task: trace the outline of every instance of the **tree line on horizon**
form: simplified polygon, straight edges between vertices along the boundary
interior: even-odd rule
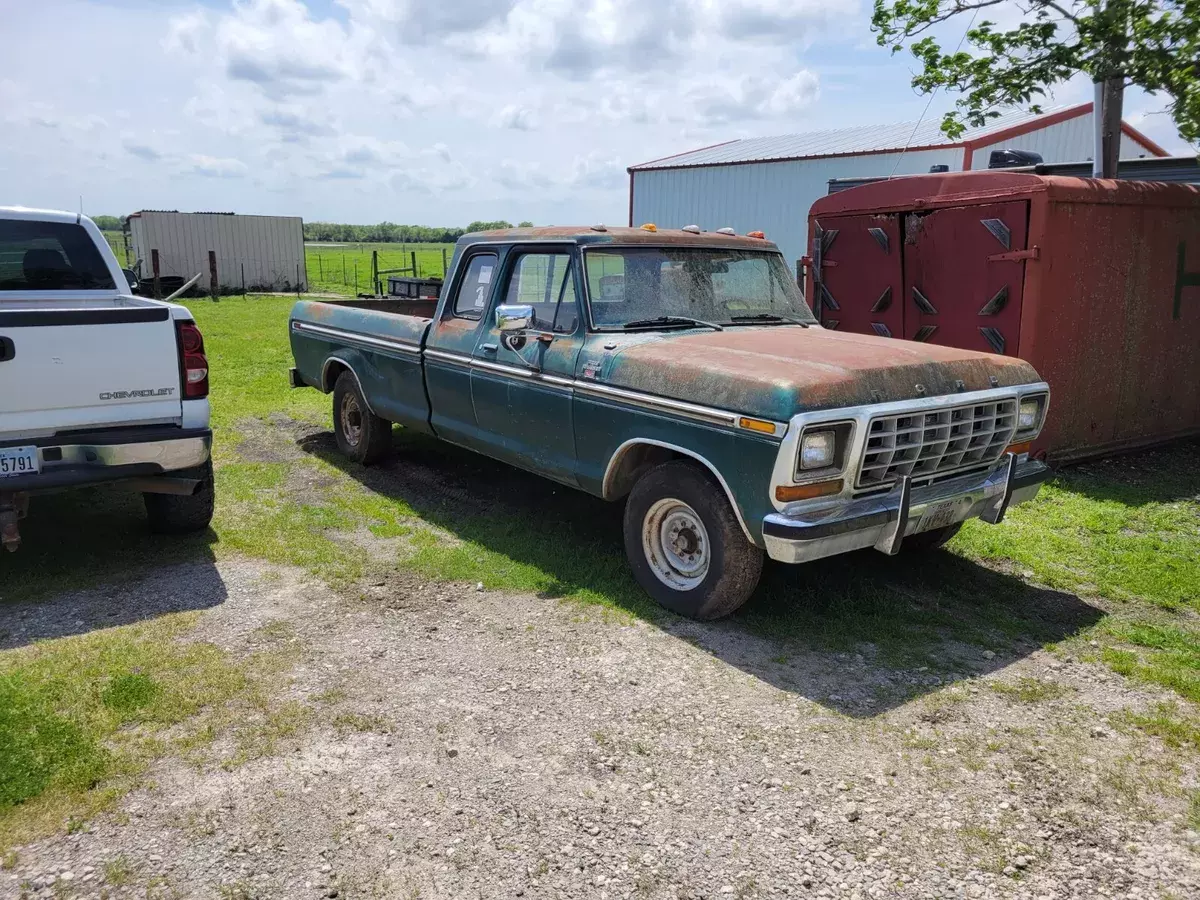
[[[504,220],[489,221],[473,221],[465,227],[437,227],[414,225],[402,225],[384,221],[375,225],[359,225],[323,222],[303,222],[303,233],[305,242],[368,243],[453,243],[465,233],[514,227],[511,222]],[[96,215],[91,218],[102,231],[120,231],[125,229],[127,217]],[[517,227],[531,227],[534,223],[522,220]]]

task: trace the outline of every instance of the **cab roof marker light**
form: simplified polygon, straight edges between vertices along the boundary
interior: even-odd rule
[[[765,234],[761,231],[751,231],[747,233],[747,237],[758,239],[765,239]]]
[[[735,230],[731,227],[726,226],[721,228],[716,231],[717,234],[725,235],[729,235],[731,236],[736,234]]]
[[[645,223],[640,226],[641,230],[649,232],[657,232],[657,226],[652,223]]]
[[[599,232],[607,232],[608,230],[606,225],[602,224],[596,224],[591,226],[591,230]]]
[[[700,234],[702,229],[697,225],[686,225],[681,230],[688,233],[695,234]]]

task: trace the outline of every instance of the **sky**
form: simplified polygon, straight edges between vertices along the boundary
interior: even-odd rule
[[[6,58],[0,73],[0,205],[49,206],[115,216],[146,208],[301,216],[306,220],[460,226],[475,220],[530,220],[540,224],[623,223],[628,211],[628,165],[736,138],[919,119],[929,100],[911,89],[912,58],[878,48],[869,30],[870,0],[167,0],[2,0]],[[1131,89],[1126,96],[1126,119],[1173,153],[1187,153],[1160,100]],[[1078,78],[1058,88],[1048,106],[1091,100],[1091,85]],[[953,104],[954,95],[938,95],[926,115],[937,118]],[[966,23],[952,28],[952,45]]]

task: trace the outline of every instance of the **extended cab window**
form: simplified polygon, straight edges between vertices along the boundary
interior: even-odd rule
[[[497,264],[497,256],[493,253],[478,253],[469,258],[465,274],[458,288],[453,308],[454,315],[474,319],[480,319],[487,305]]]
[[[80,225],[63,223],[0,219],[0,291],[44,291],[82,289],[113,290],[116,286],[103,257],[87,231]]]
[[[533,306],[536,329],[564,334],[574,332],[577,321],[577,306],[571,268],[571,256],[564,254],[527,253],[518,257],[509,280],[504,303],[511,305],[520,304]]]

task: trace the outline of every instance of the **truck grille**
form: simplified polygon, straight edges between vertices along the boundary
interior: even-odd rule
[[[857,484],[859,490],[888,485],[900,476],[934,476],[969,467],[993,462],[998,459],[1012,440],[1016,427],[1017,400],[1013,398],[926,411],[917,411],[873,418],[869,423],[867,442]]]

